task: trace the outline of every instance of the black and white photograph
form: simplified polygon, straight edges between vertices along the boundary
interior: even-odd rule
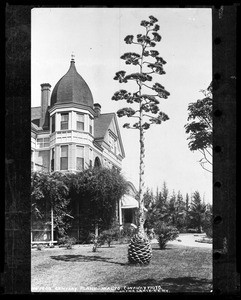
[[[213,149],[212,18],[212,8],[127,8],[87,7],[75,8],[53,7],[36,8],[31,9],[31,292],[49,293],[126,293],[130,292],[173,293],[212,293],[213,287]]]

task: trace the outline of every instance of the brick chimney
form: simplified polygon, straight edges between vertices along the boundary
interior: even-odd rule
[[[99,103],[95,103],[94,106],[94,110],[96,114],[96,117],[99,117],[101,113],[101,105]]]
[[[48,83],[44,83],[42,84],[41,85],[41,112],[40,127],[41,127],[45,130],[49,129],[49,116],[48,109],[50,105],[50,91],[51,85]]]

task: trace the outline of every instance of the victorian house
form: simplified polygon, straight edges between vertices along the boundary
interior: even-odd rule
[[[121,171],[122,161],[125,157],[125,154],[117,119],[115,113],[101,113],[101,104],[95,103],[90,89],[86,82],[77,71],[73,57],[70,63],[69,71],[56,83],[51,94],[51,85],[48,83],[41,84],[41,106],[31,108],[31,162],[33,171],[45,171],[49,172],[58,171],[69,172],[81,171],[92,166],[97,166],[111,168]],[[134,222],[134,212],[138,206],[135,196],[137,192],[134,186],[130,182],[130,193],[121,200],[118,206],[117,218],[120,224]],[[33,228],[33,241],[36,233]],[[49,233],[45,233],[45,239],[48,238]]]

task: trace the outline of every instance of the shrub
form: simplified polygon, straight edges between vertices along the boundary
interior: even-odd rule
[[[37,250],[42,250],[43,246],[40,244],[37,245]]]
[[[160,248],[161,249],[165,249],[167,242],[170,241],[174,240],[178,237],[179,233],[179,232],[176,227],[172,226],[169,226],[162,222],[155,223],[154,230],[157,237]]]
[[[206,234],[206,235],[208,238],[212,238],[213,236],[213,230],[212,226],[205,226],[203,229]]]
[[[137,228],[130,224],[125,224],[127,225],[124,225],[120,232],[120,239],[123,240],[123,239],[127,241],[128,242],[130,242],[131,238],[137,233]]]
[[[120,232],[119,228],[112,228],[108,230],[104,230],[103,233],[102,231],[98,238],[98,243],[99,245],[103,245],[106,241],[109,247],[110,247],[112,241],[117,240],[120,236]]]
[[[86,244],[94,243],[93,242],[93,237],[92,235],[94,234],[90,233],[90,229],[84,228],[80,228],[79,231],[79,243]]]
[[[93,242],[93,246],[92,251],[95,252],[96,252],[97,248],[98,245],[99,247],[98,241],[98,237],[93,233],[89,233],[89,239],[92,244]]]
[[[154,237],[154,229],[152,228],[150,229],[146,228],[145,232],[146,230],[146,234],[149,240],[152,240]]]
[[[203,226],[203,231],[207,234],[205,235],[209,238],[212,238],[213,236],[213,220],[212,213],[209,211],[207,211],[206,214],[205,221],[204,219]]]
[[[182,227],[178,229],[179,233],[187,233],[188,232],[187,227],[183,226],[185,227]]]
[[[188,228],[187,231],[187,233],[199,233],[199,230],[194,228]]]
[[[61,247],[61,245],[66,246],[67,249],[72,249],[72,247],[75,243],[76,245],[76,239],[73,237],[65,236],[63,237],[58,240],[58,243]]]

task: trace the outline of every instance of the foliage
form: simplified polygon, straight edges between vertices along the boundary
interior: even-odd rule
[[[151,240],[155,237],[154,230],[153,228],[149,229],[146,228],[146,233],[149,240]]]
[[[117,101],[125,101],[129,104],[132,104],[132,107],[125,107],[118,110],[117,113],[118,117],[136,118],[137,122],[131,125],[130,123],[126,123],[122,126],[125,128],[139,129],[140,133],[140,175],[139,179],[140,183],[139,198],[140,203],[139,212],[139,230],[144,234],[144,222],[145,218],[144,213],[143,187],[144,161],[144,132],[154,124],[160,124],[170,118],[163,112],[159,110],[159,99],[167,99],[170,94],[161,84],[157,82],[152,85],[149,85],[153,78],[150,74],[160,75],[165,74],[164,68],[165,60],[160,56],[158,51],[151,49],[157,45],[161,40],[161,37],[158,32],[160,28],[158,24],[156,24],[158,20],[153,16],[149,16],[149,21],[144,20],[139,24],[145,28],[144,34],[137,34],[135,38],[132,34],[125,37],[124,41],[128,44],[138,45],[140,50],[139,53],[129,52],[125,53],[121,57],[127,65],[138,67],[138,72],[126,74],[126,71],[122,70],[116,72],[114,79],[121,83],[133,82],[137,84],[137,91],[132,92],[122,89],[114,93],[112,100]],[[142,89],[147,89],[151,94],[144,93]]]
[[[187,233],[200,233],[198,229],[196,228],[188,228],[187,231]]]
[[[92,251],[95,252],[97,251],[97,247],[101,245],[98,244],[98,236],[95,234],[91,232],[89,232],[89,238],[91,243],[93,244]]]
[[[190,213],[189,213],[191,221],[191,225],[193,228],[197,228],[198,232],[201,233],[202,231],[202,227],[204,223],[205,217],[206,207],[205,203],[202,202],[200,195],[198,191],[195,191],[192,196],[191,206],[190,209]]]
[[[154,224],[158,221],[163,221],[168,222],[170,218],[170,214],[168,210],[168,198],[169,192],[165,181],[163,183],[162,189],[159,193],[158,189],[157,189],[155,198],[153,195],[148,195],[148,191],[146,191],[145,195],[144,193],[145,197],[153,197],[153,199],[150,204],[146,215],[146,220],[145,225],[148,230],[149,230],[154,227]]]
[[[179,233],[179,232],[176,227],[168,225],[167,225],[163,222],[160,221],[156,223],[154,227],[154,231],[157,236],[160,249],[165,249],[167,242],[170,241],[174,240],[178,237]]]
[[[180,191],[176,192],[173,190],[172,194],[169,193],[166,183],[164,181],[161,191],[157,190],[155,196],[151,190],[147,189],[144,194],[145,207],[147,208],[145,227],[147,231],[151,231],[154,227],[155,223],[161,221],[168,225],[176,227],[178,231],[183,233],[187,232],[191,232],[195,233],[199,232],[203,229],[206,233],[207,229],[211,235],[212,225],[212,206],[209,204],[205,205],[204,201],[201,201],[200,195],[198,191],[193,194],[191,198],[191,204],[190,202],[190,198],[188,193],[186,193],[185,200]]]
[[[101,231],[109,229],[115,218],[116,207],[118,200],[127,192],[127,183],[123,176],[113,169],[101,168],[94,168],[81,172],[68,174],[70,186],[69,185],[70,190],[71,200],[74,203],[79,203],[79,211],[77,212],[80,222],[80,226],[82,229],[82,233],[83,239],[89,240],[89,232],[94,231],[96,226],[96,224]]]
[[[137,228],[133,226],[130,224],[124,224],[121,230],[120,237],[120,239],[125,240],[128,242],[130,241],[133,236],[137,233]]]
[[[107,230],[102,231],[100,235],[98,237],[98,244],[103,246],[106,241],[107,243],[110,248],[111,242],[115,240],[115,241],[119,239],[120,235],[120,230],[117,226],[116,228],[111,228]]]
[[[190,204],[189,195],[190,194],[186,193],[185,202],[185,225],[186,229],[187,229],[190,223],[189,213],[190,209]]]
[[[82,239],[88,240],[90,231],[93,230],[96,224],[103,229],[107,229],[115,217],[116,203],[125,193],[127,189],[127,183],[123,176],[113,169],[97,168],[74,173],[68,172],[64,173],[60,172],[47,173],[41,172],[36,172],[32,173],[31,191],[32,209],[32,215],[34,219],[43,220],[47,211],[49,222],[50,218],[50,209],[53,205],[54,227],[62,238],[64,237],[75,220],[71,215],[70,207],[75,207],[78,201],[80,211],[75,214],[76,219],[80,218],[80,223]]]
[[[45,172],[32,172],[31,177],[31,193],[32,215],[32,220],[37,220],[50,221],[50,213],[51,206],[53,207],[54,227],[60,235],[64,235],[70,226],[70,213],[69,205],[70,201],[69,197],[69,189],[65,182],[65,175],[60,172],[49,173]],[[47,213],[49,216],[46,216]]]
[[[179,231],[182,231],[183,229],[186,225],[186,217],[185,210],[186,206],[182,195],[180,191],[179,190],[177,194],[176,207],[176,223],[175,225]]]
[[[209,238],[213,238],[213,230],[212,226],[206,226],[203,228],[205,233],[207,234],[205,235]]]
[[[94,233],[90,233],[90,239],[91,243],[95,243],[96,242],[98,248],[106,243],[107,243],[109,247],[113,241],[125,242],[129,242],[133,236],[137,233],[137,228],[133,226],[130,224],[124,224],[120,229],[120,226],[118,222],[113,222],[112,226],[108,229],[101,232],[97,238]]]
[[[63,237],[58,240],[58,244],[60,245],[64,245],[67,249],[72,249],[72,247],[75,243],[76,245],[76,239],[74,237],[70,237],[67,235]]]
[[[203,231],[206,233],[207,237],[212,238],[213,236],[213,220],[212,205],[208,204],[206,208],[205,215],[203,223]]]
[[[208,168],[206,167],[207,165],[212,166],[212,135],[213,131],[212,118],[212,84],[205,90],[200,91],[204,94],[204,98],[193,103],[189,103],[188,109],[189,113],[188,118],[189,123],[184,126],[187,134],[189,134],[188,140],[191,140],[188,144],[190,151],[201,151],[203,158],[199,161],[202,168],[210,172],[213,172]]]
[[[166,182],[164,180],[163,185],[161,190],[158,194],[158,190],[157,193],[156,200],[156,204],[158,208],[162,208],[167,205],[169,194],[169,190],[168,190]]]
[[[151,207],[153,203],[154,200],[153,191],[148,188],[147,188],[146,192],[143,194],[144,206],[147,208]]]

